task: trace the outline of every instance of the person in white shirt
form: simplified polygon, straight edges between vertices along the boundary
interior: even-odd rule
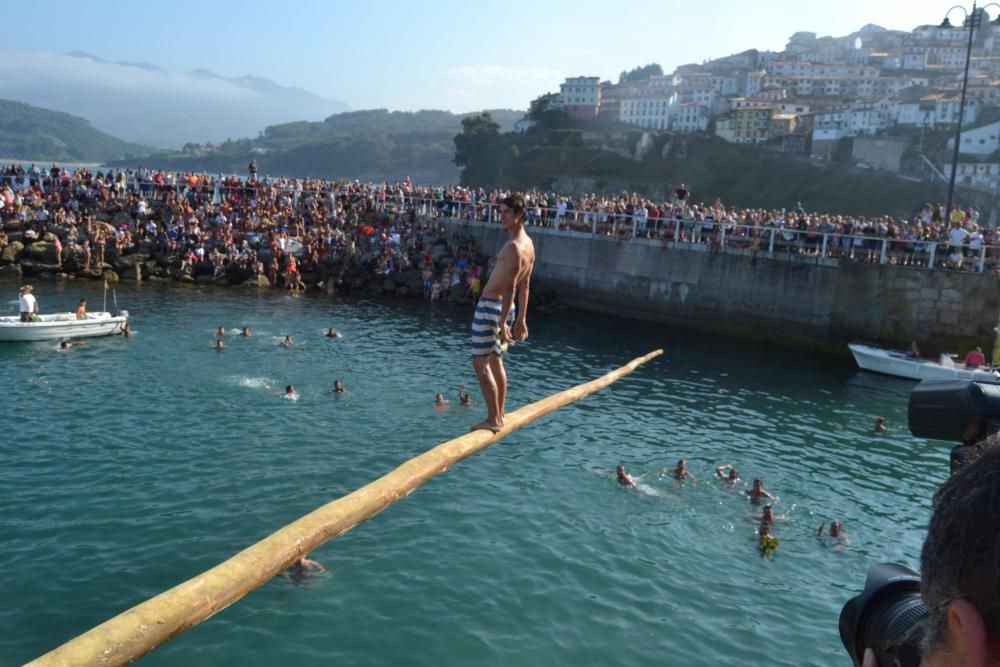
[[[20,318],[21,322],[30,322],[39,309],[38,303],[32,293],[32,285],[23,285],[19,291],[19,304]]]

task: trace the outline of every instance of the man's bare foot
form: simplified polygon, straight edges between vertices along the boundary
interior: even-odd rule
[[[470,427],[470,431],[483,430],[489,430],[496,434],[502,428],[502,424],[497,424],[487,419]]]

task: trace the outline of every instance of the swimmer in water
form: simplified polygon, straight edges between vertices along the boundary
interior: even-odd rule
[[[125,338],[129,338],[131,336],[132,332],[130,325],[126,321],[122,327],[122,333]]]
[[[763,524],[770,524],[776,521],[785,520],[785,515],[778,515],[774,514],[772,504],[765,504],[761,514],[755,516],[754,518],[758,520]]]
[[[435,399],[435,406],[444,406],[449,404],[449,402],[442,393],[437,393]]]
[[[459,401],[461,405],[466,406],[471,405],[472,401],[472,395],[465,391],[466,385],[462,384],[458,392]]]
[[[298,399],[298,394],[292,385],[290,384],[286,386],[284,394],[282,394],[282,397],[288,399]]]
[[[333,388],[331,392],[341,394],[346,393],[346,390],[340,380],[336,378]]]
[[[825,535],[825,524],[821,524],[817,533],[817,538],[822,538],[827,537],[831,545],[838,550],[842,550],[846,548],[850,545],[850,540],[848,536],[842,529],[840,521],[832,521],[829,528],[829,533]]]
[[[671,475],[677,480],[689,479],[693,481],[696,481],[695,477],[687,470],[685,459],[680,459],[676,467],[670,471]]]
[[[223,341],[221,340],[216,340],[215,342],[214,349],[218,350],[222,350],[225,349],[225,345]]]
[[[69,349],[73,347],[73,343],[72,343],[68,341],[61,341],[60,346],[60,350],[65,350]]]
[[[339,338],[343,336],[337,329],[330,327],[326,333],[325,336],[329,338]]]
[[[226,332],[224,326],[220,326],[217,331],[216,334],[218,336],[222,336],[226,335]]]
[[[759,537],[758,548],[762,554],[767,555],[772,553],[778,548],[779,540],[771,534],[771,523],[762,523],[758,532]]]
[[[282,577],[296,582],[300,582],[309,578],[312,576],[322,574],[326,572],[325,567],[317,561],[309,559],[304,555],[295,561],[282,573]]]
[[[279,343],[281,346],[288,347],[290,348],[293,344],[293,342],[291,336],[285,336],[283,340]]]
[[[881,434],[887,432],[887,428],[885,424],[885,420],[883,416],[879,416],[875,418],[874,427],[874,432],[877,434]]]
[[[637,484],[635,480],[627,471],[623,465],[619,464],[616,469],[616,479],[619,484],[628,488],[636,488]]]
[[[717,467],[716,470],[717,477],[726,481],[732,484],[739,482],[740,478],[737,469],[733,466],[729,464],[724,464]]]
[[[763,486],[763,481],[759,478],[755,478],[751,489],[746,492],[752,501],[757,502],[762,498],[767,498],[773,500],[777,500],[776,496],[767,491]]]
[[[251,329],[248,327],[243,327],[243,328],[240,334],[241,337],[250,337],[253,335]]]

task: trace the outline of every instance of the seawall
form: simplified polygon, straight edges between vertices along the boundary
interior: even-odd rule
[[[916,340],[925,353],[964,352],[976,345],[991,349],[1000,316],[1000,284],[995,274],[937,270],[777,253],[760,252],[753,259],[747,249],[727,248],[712,253],[705,244],[664,244],[657,240],[635,239],[620,243],[610,237],[533,227],[528,229],[537,249],[533,288],[554,293],[558,302],[583,311],[615,315],[669,325],[846,354],[846,341],[863,340],[901,348]],[[475,239],[482,254],[495,254],[507,237],[498,224],[441,219],[450,236],[457,231]]]

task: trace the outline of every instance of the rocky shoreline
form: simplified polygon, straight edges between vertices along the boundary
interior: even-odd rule
[[[244,263],[229,260],[220,266],[208,260],[185,264],[180,254],[155,251],[152,241],[140,241],[126,252],[119,254],[112,243],[108,243],[102,264],[92,255],[90,268],[86,268],[86,253],[81,244],[58,240],[52,229],[39,233],[33,239],[30,231],[38,224],[7,220],[2,227],[8,241],[0,250],[0,279],[97,280],[139,282],[170,282],[186,284],[231,286],[252,289],[294,289],[283,275],[275,284],[265,275],[260,274],[255,261]],[[442,227],[431,219],[419,220],[413,233],[420,236],[422,242],[406,252],[410,267],[387,274],[380,270],[380,253],[373,250],[348,256],[335,255],[316,262],[301,261],[299,265],[300,289],[307,292],[425,299],[422,270],[424,258],[430,255],[435,279],[446,268],[453,267],[462,255],[468,256],[466,239],[456,234],[449,242]],[[469,303],[475,299],[464,280],[442,291],[440,302]],[[106,225],[106,232],[113,238],[114,228],[131,220],[127,213],[97,215],[94,225]],[[487,267],[488,257],[476,253],[469,264]],[[533,306],[538,307],[551,300],[540,293],[533,296]],[[269,259],[270,252],[264,247],[255,251],[261,261]]]

